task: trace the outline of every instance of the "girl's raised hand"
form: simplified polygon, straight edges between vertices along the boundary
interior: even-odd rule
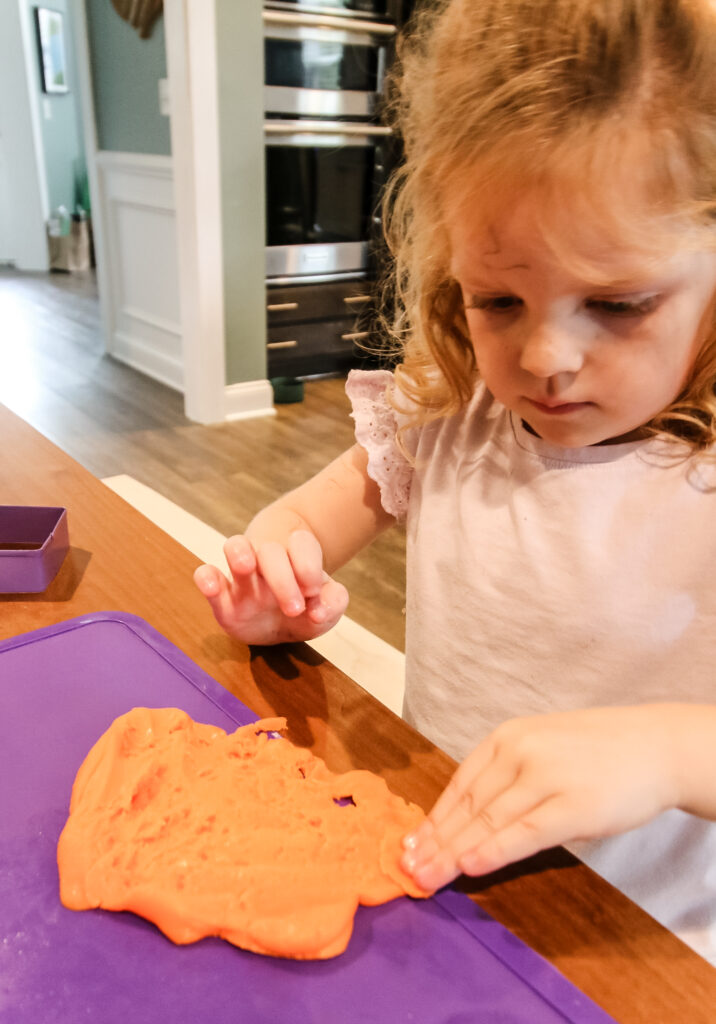
[[[298,530],[290,534],[286,545],[271,541],[254,544],[245,536],[238,535],[227,539],[224,550],[231,574],[230,580],[216,567],[208,565],[199,566],[194,575],[195,584],[209,602],[217,621],[227,633],[247,644],[271,644],[314,639],[327,631],[338,621],[348,604],[347,590],[323,572],[321,547],[314,535],[307,530]]]
[[[611,835],[645,823],[663,810],[678,805],[679,793],[676,743],[671,726],[670,705],[648,705],[632,708],[603,708],[511,720],[500,726],[463,761],[420,830],[405,838],[402,866],[424,889],[435,890],[453,880],[458,874],[481,875],[555,845]]]

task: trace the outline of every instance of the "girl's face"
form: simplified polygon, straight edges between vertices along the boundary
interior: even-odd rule
[[[640,428],[668,406],[682,390],[713,319],[713,298],[716,292],[716,252],[665,252],[662,259],[618,245],[595,225],[571,222],[563,211],[550,222],[550,232],[565,229],[579,272],[559,263],[538,224],[538,197],[528,195],[488,229],[466,207],[448,223],[453,275],[462,288],[469,329],[480,375],[493,396],[522,418],[542,438],[557,445],[576,447],[640,437]]]

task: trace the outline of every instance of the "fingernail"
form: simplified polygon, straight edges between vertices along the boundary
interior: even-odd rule
[[[305,609],[305,604],[302,598],[295,598],[288,602],[285,609],[286,613],[291,616],[301,614]]]
[[[418,837],[416,832],[407,835],[403,837],[402,842],[404,849],[409,850],[415,850],[418,844]]]
[[[195,575],[195,582],[200,591],[206,597],[214,596],[218,591],[218,582],[213,575],[202,575]]]
[[[413,874],[417,863],[417,859],[415,855],[409,851],[407,851],[402,856],[400,860],[400,865],[405,872],[412,875]]]

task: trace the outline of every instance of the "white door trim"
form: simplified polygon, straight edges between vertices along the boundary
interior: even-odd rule
[[[225,336],[220,184],[215,3],[204,0],[165,0],[164,16],[169,85],[171,140],[173,158],[183,350],[185,411],[188,418],[205,423],[224,419],[225,356]]]
[[[222,420],[274,414],[273,393],[269,380],[255,380],[226,386],[226,329],[225,322],[220,150],[215,0],[164,0],[164,14],[169,84],[171,139],[173,157],[183,345],[185,412],[189,418],[206,424]]]
[[[33,11],[28,5],[19,0],[20,25],[30,112],[31,131],[35,156],[36,172],[43,220],[46,224],[50,214],[49,197],[41,124],[40,101],[37,92],[34,63],[31,58],[32,51],[36,44],[34,38]]]
[[[3,193],[0,197],[0,229],[3,233],[0,257],[20,270],[47,271],[49,266],[46,224],[48,213],[48,192],[44,164],[38,93],[35,71],[32,13],[30,6],[20,0],[2,0],[0,20],[0,59],[3,63],[2,74],[3,93],[0,114],[0,155]]]
[[[92,234],[95,253],[97,283],[105,349],[109,348],[114,318],[111,302],[112,293],[106,241],[107,233],[105,221],[106,207],[97,163],[98,147],[91,70],[89,43],[85,4],[85,0],[69,0],[75,32],[75,50],[77,58],[79,97],[82,114],[83,140],[90,195]]]

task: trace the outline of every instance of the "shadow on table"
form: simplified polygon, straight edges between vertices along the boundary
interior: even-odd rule
[[[71,600],[83,578],[92,556],[91,552],[77,547],[71,546],[56,576],[45,590],[40,593],[26,593],[0,594],[0,602],[14,601],[51,603]]]
[[[435,750],[428,741],[328,661],[306,644],[286,644],[273,647],[256,647],[251,649],[251,667],[255,683],[277,713],[288,718],[291,741],[304,746],[310,746],[336,770],[344,771],[353,768],[366,768],[383,774],[415,766],[416,759]],[[445,762],[445,782],[454,768],[453,762],[443,754]]]

